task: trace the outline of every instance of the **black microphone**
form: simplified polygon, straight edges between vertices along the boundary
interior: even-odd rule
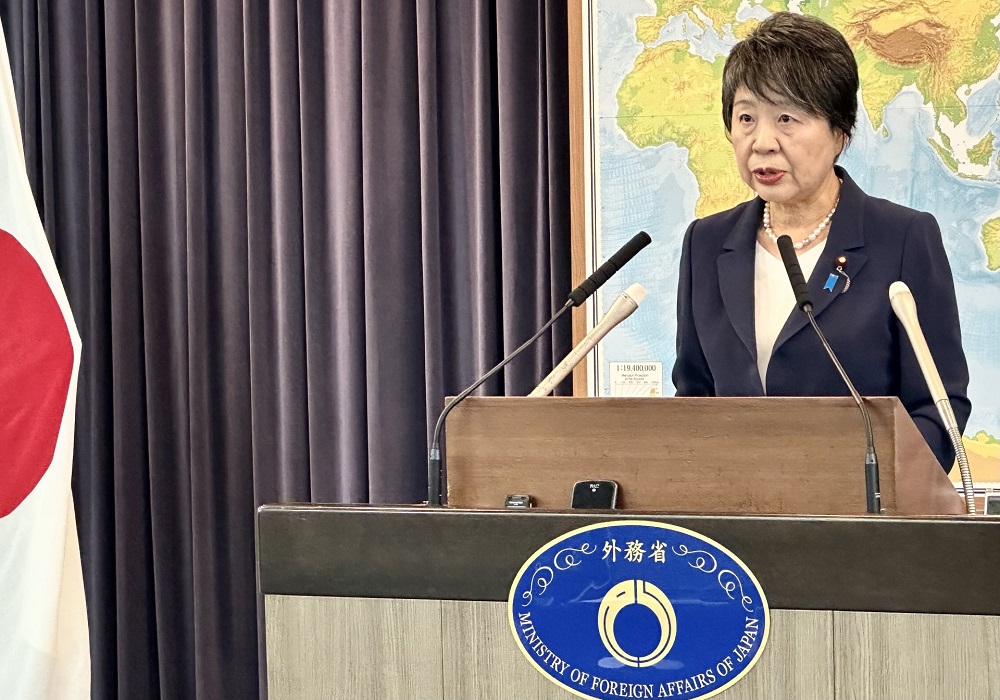
[[[646,232],[640,232],[629,241],[585,281],[573,291],[563,306],[542,327],[538,332],[451,401],[443,410],[436,423],[428,456],[428,506],[442,506],[441,477],[443,472],[440,446],[440,435],[446,418],[450,411],[488,379],[505,366],[524,350],[535,342],[561,316],[571,308],[578,306],[592,294],[652,240]]]
[[[793,244],[789,236],[783,235],[777,239],[777,245],[794,293],[797,306],[808,314],[813,308],[807,282],[801,270]]]
[[[807,283],[801,271],[791,238],[787,234],[777,238],[777,245],[796,298],[797,305],[805,313],[831,359],[861,411],[866,435],[867,447],[865,463],[866,500],[868,513],[881,513],[878,461],[875,450],[872,426],[869,411],[816,322],[812,311],[813,307]]]
[[[570,293],[569,298],[573,306],[579,306],[612,276],[627,263],[642,249],[651,242],[650,236],[644,231],[640,231],[613,255],[579,286]]]

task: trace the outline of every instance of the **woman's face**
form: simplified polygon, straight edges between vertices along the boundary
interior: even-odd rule
[[[735,92],[731,128],[731,138],[741,177],[763,200],[783,204],[808,204],[817,199],[823,185],[834,176],[833,163],[846,144],[843,134],[833,129],[825,118],[810,114],[799,107],[780,101],[772,102],[762,99],[745,88],[740,88]]]

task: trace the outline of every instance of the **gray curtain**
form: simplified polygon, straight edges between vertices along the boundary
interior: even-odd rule
[[[246,1],[0,0],[27,149],[29,176],[84,340],[74,481],[91,626],[94,698],[251,698],[264,688],[254,564],[254,508],[261,503],[289,501],[411,503],[424,499],[427,435],[446,394],[456,393],[534,332],[565,299],[570,287],[566,35],[565,3],[536,0]],[[526,392],[570,346],[568,319],[485,390],[493,394]]]

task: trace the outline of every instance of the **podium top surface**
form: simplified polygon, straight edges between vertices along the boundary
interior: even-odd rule
[[[773,609],[794,609],[1000,615],[1000,518],[968,516],[937,517],[690,515],[604,511],[472,510],[418,506],[345,506],[295,504],[262,506],[257,512],[257,551],[258,583],[262,594],[503,601],[520,566],[543,544],[576,528],[608,521],[649,520],[685,527],[719,542],[739,557],[757,576]]]

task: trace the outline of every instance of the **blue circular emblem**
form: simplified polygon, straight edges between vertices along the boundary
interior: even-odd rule
[[[763,592],[755,577],[735,555],[716,542],[687,529],[650,521],[617,521],[580,528],[551,541],[537,551],[518,572],[511,589],[508,604],[510,627],[524,655],[550,680],[582,697],[598,699],[643,698],[693,699],[710,697],[733,685],[751,669],[765,647],[769,629],[769,609]]]

